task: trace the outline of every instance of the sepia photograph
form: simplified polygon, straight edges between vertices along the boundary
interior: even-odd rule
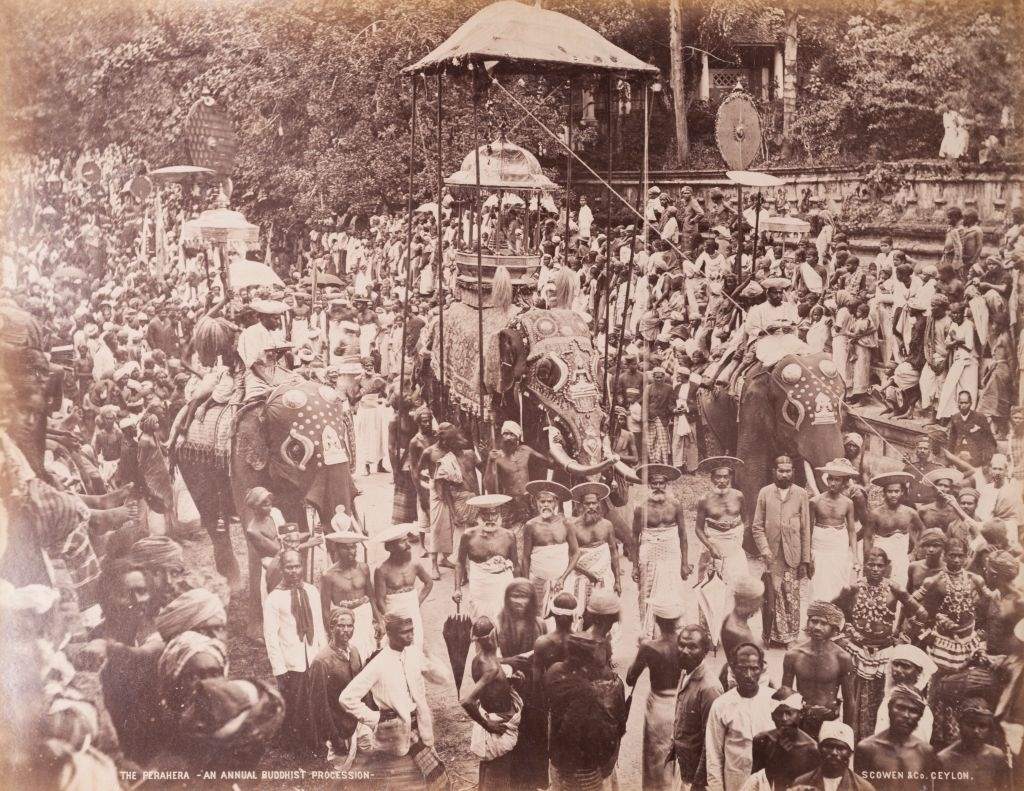
[[[1024,787],[1024,9],[1022,0],[0,0],[0,789],[39,791],[1010,791]]]

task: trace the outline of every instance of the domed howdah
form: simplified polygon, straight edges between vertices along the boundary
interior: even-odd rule
[[[535,155],[502,137],[491,143],[481,146],[479,150],[480,166],[480,186],[490,188],[558,190],[558,186],[545,175]],[[454,186],[476,186],[476,152],[470,151],[463,160],[460,170],[454,173],[446,180],[447,184]]]

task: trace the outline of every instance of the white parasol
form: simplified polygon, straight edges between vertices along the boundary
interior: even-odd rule
[[[284,287],[284,283],[273,270],[272,268],[261,262],[237,257],[231,260],[229,270],[229,280],[233,287],[240,288],[255,286]]]

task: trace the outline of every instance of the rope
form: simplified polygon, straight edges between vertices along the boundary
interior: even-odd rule
[[[569,154],[570,158],[579,162],[603,186],[642,222],[646,222],[644,214],[634,208],[629,202],[592,168],[539,118],[496,79],[492,78],[492,83],[498,87],[527,115],[531,118],[562,148]],[[670,248],[684,258],[688,258],[684,252],[669,240],[663,240]],[[746,313],[745,309],[740,305],[728,294],[723,295],[742,312]],[[647,169],[645,164],[645,175]]]

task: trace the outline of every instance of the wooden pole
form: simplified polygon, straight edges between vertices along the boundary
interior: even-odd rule
[[[606,206],[606,222],[605,227],[606,249],[606,255],[604,279],[604,292],[605,306],[603,327],[605,337],[603,355],[602,378],[602,401],[607,407],[608,401],[608,389],[607,384],[608,374],[609,332],[611,305],[611,260],[612,238],[611,220],[612,216],[611,205],[612,199],[611,186],[613,167],[613,142],[612,127],[613,123],[612,102],[612,74],[606,77],[606,112],[608,141],[607,184],[605,192]]]
[[[482,217],[479,149],[480,145],[478,98],[478,93],[474,87],[473,102],[473,138],[476,188],[475,197],[477,250],[477,284],[478,350],[479,419],[478,426],[478,441],[482,440],[479,427],[484,419],[485,390],[483,332],[482,256]],[[478,64],[478,68],[483,68],[482,64]]]
[[[742,277],[742,256],[744,243],[743,216],[743,208],[742,204],[743,198],[743,194],[742,185],[737,184],[737,200],[738,204],[737,217],[737,248],[734,267],[734,272],[738,280]]]
[[[417,94],[417,76],[413,74],[412,81],[409,160],[407,208],[406,280],[406,288],[404,296],[402,310],[403,320],[400,365],[400,377],[398,406],[400,411],[404,402],[407,334],[408,315],[411,287],[411,253],[412,231],[414,163],[416,124]],[[399,447],[403,447],[404,441],[401,417],[400,415],[397,427],[397,440]]]
[[[572,151],[573,92],[573,81],[570,77],[569,84],[567,118],[567,158],[565,202],[566,206],[566,213],[564,247],[564,265],[568,266],[569,245],[570,237],[570,210],[573,156]],[[540,197],[538,193],[538,210]]]
[[[442,414],[447,415],[446,379],[445,370],[445,348],[444,315],[445,307],[443,249],[441,223],[441,213],[443,186],[442,163],[442,75],[439,71],[437,78],[437,128],[436,132],[437,156],[436,176],[437,184],[437,239],[436,244],[438,305],[439,309],[438,332],[439,349],[438,353],[441,381],[440,401]]]

